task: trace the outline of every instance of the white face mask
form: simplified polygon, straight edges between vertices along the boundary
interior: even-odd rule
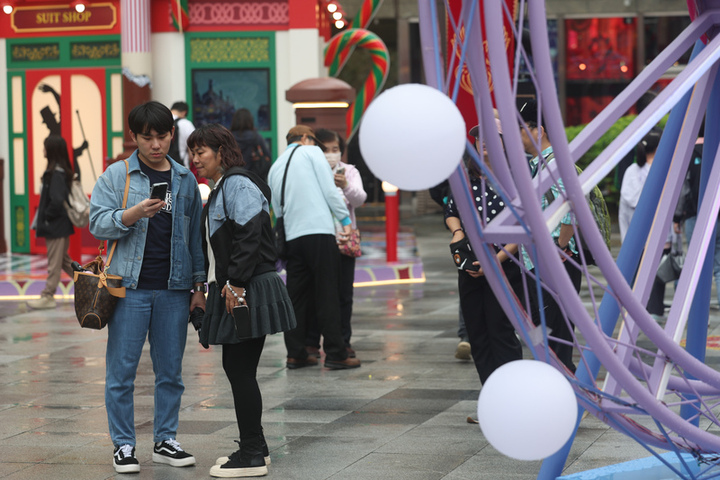
[[[328,152],[329,153],[325,153],[326,158],[328,161],[332,169],[333,168],[334,169],[336,165],[340,162],[341,157],[341,153],[337,152],[336,153],[332,153]]]

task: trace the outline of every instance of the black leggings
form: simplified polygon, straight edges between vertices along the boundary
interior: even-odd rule
[[[246,340],[236,344],[224,344],[222,351],[223,368],[231,385],[236,415],[239,431],[240,440],[253,438],[262,435],[261,419],[262,413],[262,396],[256,379],[258,365],[265,341],[265,336]]]

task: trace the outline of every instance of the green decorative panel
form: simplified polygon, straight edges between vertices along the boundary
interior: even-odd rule
[[[10,53],[12,62],[33,62],[56,61],[60,61],[60,47],[59,43],[36,43],[32,44],[15,44],[11,46]]]
[[[121,44],[119,35],[107,35],[103,36],[64,37],[42,38],[8,39],[7,44],[7,70],[24,70],[30,68],[74,68],[89,67],[93,68],[102,67],[119,67],[121,63]]]
[[[70,58],[73,60],[80,60],[121,59],[121,49],[119,41],[108,41],[106,42],[71,42],[70,49]]]
[[[190,60],[194,63],[233,63],[237,62],[248,63],[262,63],[269,62],[271,57],[270,46],[270,39],[266,37],[242,37],[238,38],[195,38],[190,41]]]
[[[16,206],[14,210],[13,223],[14,221],[13,228],[14,234],[12,240],[12,251],[15,252],[19,249],[26,249],[29,241],[28,231],[27,230],[28,222],[26,214],[26,208],[23,206]]]

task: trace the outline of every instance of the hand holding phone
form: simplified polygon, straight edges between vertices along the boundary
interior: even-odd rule
[[[157,183],[152,185],[150,197],[152,199],[159,199],[165,201],[167,193],[168,185],[166,181],[161,183]]]
[[[344,174],[345,174],[345,167],[340,167],[335,171],[334,176],[334,181],[336,186],[342,189],[344,189],[347,185],[347,179]]]
[[[250,323],[250,314],[248,304],[244,304],[233,307],[233,315],[236,331],[238,338],[250,338],[252,335],[252,331]]]

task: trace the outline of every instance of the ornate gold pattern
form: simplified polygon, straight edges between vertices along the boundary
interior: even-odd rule
[[[121,54],[120,44],[117,40],[113,42],[71,43],[71,59],[88,59],[92,60],[105,59],[119,59]]]
[[[221,63],[238,62],[249,63],[270,62],[270,38],[255,37],[253,38],[200,38],[192,39],[190,43],[190,54],[191,62],[196,63]]]
[[[25,212],[25,208],[21,206],[15,206],[15,246],[24,246],[26,242],[26,227]]]
[[[455,68],[455,75],[457,76],[459,72],[461,76],[460,82],[460,86],[463,90],[472,95],[473,93],[472,85],[469,72],[465,63],[463,64],[461,73],[459,66]],[[458,64],[461,58],[461,48],[464,41],[465,33],[464,25],[460,30],[458,40],[457,36],[453,36],[450,41],[454,52],[457,58]],[[487,40],[483,40],[483,48],[490,92],[494,91],[492,75],[490,68]],[[506,52],[511,44],[511,39],[506,26],[503,27],[505,46]]]
[[[52,44],[38,44],[12,45],[11,52],[12,61],[28,61],[35,62],[60,59],[60,51],[59,44],[56,43]]]
[[[272,2],[246,2],[223,3],[219,2],[205,2],[191,3],[189,7],[189,14],[190,24],[194,26],[201,25],[285,25],[289,23],[289,6],[287,2],[278,3]]]

